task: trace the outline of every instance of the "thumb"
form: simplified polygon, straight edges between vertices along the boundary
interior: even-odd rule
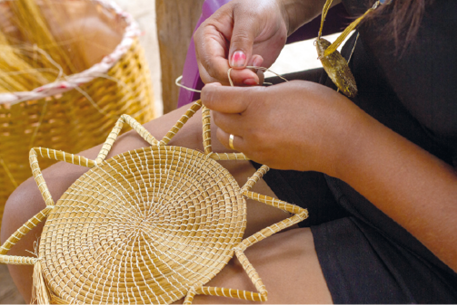
[[[234,14],[234,23],[233,30],[230,41],[229,59],[229,63],[232,68],[237,69],[243,69],[246,67],[252,56],[254,41],[256,35],[255,30],[257,27],[254,20],[250,18],[243,18],[243,14]]]

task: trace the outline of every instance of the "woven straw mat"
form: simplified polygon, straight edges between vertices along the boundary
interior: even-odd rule
[[[46,148],[33,148],[30,155],[30,162],[35,179],[47,207],[29,221],[6,241],[0,249],[0,263],[34,265],[34,282],[38,303],[107,303],[158,304],[171,303],[185,297],[185,303],[190,304],[196,294],[222,296],[254,301],[265,301],[267,297],[266,287],[244,253],[246,248],[308,217],[307,211],[297,206],[249,191],[269,169],[263,165],[241,188],[231,174],[217,161],[248,160],[242,153],[223,154],[213,153],[211,147],[209,109],[203,109],[203,128],[204,152],[181,147],[166,145],[201,106],[201,101],[196,101],[162,140],[158,141],[135,120],[125,114],[120,118],[95,160]],[[55,204],[38,165],[37,157],[54,159],[92,168],[75,182]],[[246,198],[253,199],[289,212],[295,215],[262,230],[243,240],[243,234],[246,227]],[[226,265],[235,254],[258,292],[203,286]],[[128,124],[152,146],[127,152],[105,160],[111,148],[124,124]],[[17,241],[47,217],[42,234],[37,257],[16,257],[6,255]]]

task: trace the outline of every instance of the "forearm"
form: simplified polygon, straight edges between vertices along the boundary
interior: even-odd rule
[[[324,6],[325,0],[279,0],[279,1],[284,9],[285,17],[288,22],[288,35],[292,34],[295,31],[304,24],[305,24],[321,14],[323,6]],[[340,0],[334,0],[331,6],[333,6],[341,2]]]
[[[352,134],[351,144],[346,146],[335,172],[336,176],[350,185],[385,213],[411,233],[439,258],[457,272],[457,233],[455,229],[457,225],[457,175],[453,168],[394,132],[367,115],[363,114],[361,119],[351,126]]]

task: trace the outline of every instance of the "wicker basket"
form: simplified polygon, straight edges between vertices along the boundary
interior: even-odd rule
[[[67,2],[73,5],[88,5],[92,11],[97,12],[102,20],[112,26],[118,40],[111,51],[98,62],[81,72],[29,92],[19,92],[0,95],[0,221],[3,211],[5,202],[16,186],[32,175],[27,162],[30,148],[34,146],[44,146],[75,153],[103,142],[114,124],[121,114],[128,113],[142,124],[154,117],[153,98],[149,70],[137,38],[139,33],[137,25],[129,16],[113,6],[100,1],[75,0]],[[1,13],[8,12],[9,1],[0,2]],[[42,168],[49,166],[53,161],[47,160],[41,164]],[[100,49],[93,52],[100,53]],[[91,54],[91,50],[86,51]]]

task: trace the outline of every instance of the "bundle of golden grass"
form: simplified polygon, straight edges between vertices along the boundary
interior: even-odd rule
[[[59,70],[54,67],[54,69],[48,68],[34,67],[31,59],[34,54],[32,50],[22,50],[18,47],[11,46],[3,33],[0,32],[0,93],[20,91],[28,91],[52,81],[51,78],[52,73],[55,79],[58,74]]]
[[[65,23],[60,16],[64,15],[65,6],[59,5],[54,1],[46,0],[39,6],[36,0],[16,0],[8,2],[8,13],[4,14],[5,18],[2,23],[2,31],[0,35],[0,92],[30,91],[38,87],[54,81],[60,76],[73,74],[79,72],[77,67],[87,67],[87,64],[79,53],[68,54],[68,44],[53,34],[51,27],[42,9],[44,7],[51,13],[55,28],[60,28]]]
[[[319,58],[323,67],[332,81],[342,93],[349,97],[355,97],[358,91],[355,79],[349,67],[348,62],[337,50],[337,49],[354,29],[358,26],[367,15],[371,13],[380,5],[380,1],[376,1],[371,8],[370,8],[361,16],[355,20],[340,34],[336,40],[332,43],[321,37],[326,16],[334,0],[326,0],[321,16],[321,24],[315,44]],[[356,41],[357,43],[358,37],[357,35]],[[354,44],[353,50],[354,52],[355,45]]]
[[[112,125],[125,112],[142,123],[154,118],[152,90],[149,70],[141,47],[138,42],[139,30],[131,17],[115,7],[100,0],[15,0],[11,1],[0,1],[0,83],[0,186],[0,221],[6,200],[17,185],[29,177],[31,172],[24,165],[28,157],[28,152],[33,145],[48,146],[75,153],[103,142]],[[54,162],[48,161],[41,165],[45,168]]]
[[[202,106],[201,101],[196,101],[159,142],[143,126],[126,114],[121,117],[108,137],[95,160],[46,148],[33,148],[30,154],[30,163],[35,180],[47,207],[31,219],[5,242],[0,249],[0,263],[34,265],[34,293],[39,304],[55,303],[60,304],[160,304],[171,303],[185,297],[184,304],[190,304],[196,294],[222,296],[252,301],[267,301],[267,290],[257,272],[244,253],[248,247],[307,218],[307,210],[280,200],[252,192],[252,188],[270,168],[262,166],[241,188],[232,176],[218,161],[248,160],[242,153],[216,153],[211,150],[210,110],[203,106],[202,117],[204,152],[167,145],[183,126]],[[37,156],[59,160],[92,168],[72,185],[55,204],[39,168]],[[265,228],[243,240],[243,234],[246,227],[246,197],[296,215]],[[205,284],[220,272],[235,254],[258,291],[246,291],[235,289],[205,286]],[[105,160],[124,124],[130,125],[151,146],[124,153]],[[36,257],[15,257],[6,254],[27,232],[46,219]]]

